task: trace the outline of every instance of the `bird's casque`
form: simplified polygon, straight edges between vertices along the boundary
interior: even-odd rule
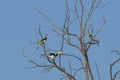
[[[57,51],[57,53],[55,54],[61,55],[62,53],[62,51]]]

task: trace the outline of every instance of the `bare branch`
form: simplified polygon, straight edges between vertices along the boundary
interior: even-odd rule
[[[105,18],[104,17],[103,15],[103,22],[101,26],[100,26],[98,30],[94,35],[94,37],[101,31],[103,27],[107,22]]]
[[[84,13],[85,10],[84,5],[82,0],[79,0],[80,4],[82,8],[81,14],[80,25],[81,36],[85,35],[84,34],[83,27],[82,29],[83,25],[83,21]]]
[[[64,39],[68,45],[72,46],[78,49],[79,50],[81,49],[76,45],[70,42],[68,39],[64,38]],[[55,30],[52,31],[56,32],[59,36],[62,36],[62,34]],[[72,34],[71,33],[71,35],[72,35]]]
[[[78,35],[77,34],[69,33],[67,34],[70,36],[72,36],[78,39],[79,40],[80,39]]]
[[[97,72],[99,80],[101,80],[100,77],[100,76],[97,63],[95,59],[95,63],[97,70]]]
[[[65,69],[60,67],[56,64],[54,64],[58,70],[59,70],[64,73],[67,77],[68,78],[71,80],[76,80],[74,76],[71,74],[65,71]]]
[[[84,63],[83,65],[82,59],[81,59],[78,57],[74,55],[70,54],[63,53],[63,55],[68,56],[70,56],[80,61],[81,64],[84,69]]]
[[[29,41],[29,42],[31,45],[35,45],[39,43],[39,41],[36,31],[36,29],[34,29],[35,33],[36,42],[32,42],[30,38]]]
[[[114,79],[112,80],[115,80],[117,76],[120,72],[120,70],[116,72],[114,76]]]
[[[30,70],[31,68],[43,67],[43,68],[47,68],[47,67],[54,67],[54,65],[41,65],[41,64],[36,63],[35,61],[33,61],[31,58],[27,57],[24,53],[23,51],[23,55],[25,58],[27,58],[28,62],[29,62],[31,63],[34,64],[34,67],[29,68]],[[27,69],[28,69],[28,68]]]
[[[95,4],[96,6],[96,0],[92,0],[92,4],[89,10],[87,17],[85,21],[84,28],[84,35],[86,31],[86,30],[89,20],[90,19],[92,14],[96,8]]]
[[[61,68],[61,55],[59,55],[59,65]]]
[[[76,76],[79,71],[85,68],[79,68],[75,71],[74,76]]]
[[[34,29],[35,33],[35,36],[38,44],[39,40],[36,32],[36,29]]]
[[[41,32],[41,25],[39,25],[39,31],[38,32],[41,38],[42,40],[43,38],[43,36]]]
[[[44,72],[48,73],[51,69],[52,71],[52,68],[55,68],[53,66],[49,66],[49,67],[44,68],[42,72],[43,73]]]
[[[116,52],[120,57],[120,52],[117,50],[113,50],[110,52]]]
[[[46,19],[55,27],[57,28],[60,27],[56,24],[49,18],[43,13],[39,10],[35,8],[36,11]]]
[[[32,60],[28,60],[29,62],[33,64],[37,67],[52,67],[50,66],[55,67],[54,65],[41,65]]]
[[[93,23],[94,24],[93,20],[92,22],[89,26],[87,33],[90,33],[90,31],[92,27]]]
[[[112,77],[115,77],[116,75],[113,76],[112,73],[112,69],[114,65],[118,63],[120,60],[120,58],[116,60],[111,64],[110,65],[110,79],[113,80],[115,79]],[[114,73],[116,74],[118,73]]]
[[[72,74],[72,67],[70,62],[69,60],[69,64],[68,62],[69,66],[70,74]]]
[[[62,80],[66,78],[67,80],[67,76],[63,75],[61,75],[63,76],[59,79]]]
[[[83,20],[84,10],[84,6],[82,2],[82,0],[79,0],[81,5],[82,9],[82,11],[81,18],[80,18],[77,7],[78,1],[78,0],[74,0],[74,3],[75,13],[79,23],[80,23],[80,36],[83,36],[83,27],[82,29],[83,24],[82,26]]]
[[[30,45],[35,45],[39,42],[32,42],[30,38],[29,40],[28,38]]]
[[[81,49],[76,45],[70,42],[69,40],[65,38],[66,43],[73,47],[74,47],[79,50]]]
[[[77,4],[78,4],[78,0],[74,0],[74,3],[75,13],[79,23],[81,23],[80,17],[78,13]]]
[[[69,26],[76,20],[77,20],[77,17],[74,18],[70,21]]]
[[[106,6],[111,3],[110,1],[112,0],[109,0],[109,1],[102,5],[97,8],[102,8]]]
[[[56,36],[61,36],[61,33],[54,29],[52,31],[56,33],[58,35]]]

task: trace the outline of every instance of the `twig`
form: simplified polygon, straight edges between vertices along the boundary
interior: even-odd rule
[[[72,74],[72,67],[70,61],[68,62],[69,66],[70,74]]]
[[[116,52],[120,57],[120,52],[117,50],[113,50],[110,52]]]
[[[75,71],[74,76],[76,76],[79,71],[85,68],[79,68]]]
[[[102,24],[94,35],[94,37],[101,31],[103,27],[107,22],[105,18],[104,17],[103,15],[103,23]]]
[[[83,25],[83,21],[85,8],[82,0],[79,0],[82,10],[81,13],[82,11],[80,21],[80,25],[81,37],[84,36]]]
[[[114,79],[112,80],[116,80],[117,75],[120,73],[120,70],[118,71],[114,74]]]
[[[55,27],[58,28],[60,27],[56,24],[47,16],[39,10],[35,8],[36,11],[46,19]]]
[[[111,64],[110,65],[110,79],[113,80],[114,80],[112,73],[112,69],[114,65],[118,63],[120,60],[120,58],[116,60]],[[114,74],[114,76],[115,76],[115,75]]]
[[[84,69],[84,63],[83,65],[82,59],[81,59],[78,57],[74,55],[70,54],[63,53],[63,55],[68,56],[70,56],[80,61],[81,64]]]
[[[97,63],[95,59],[95,63],[96,67],[99,80],[101,80],[100,77],[100,76]]]
[[[43,38],[43,36],[41,32],[41,25],[39,25],[39,29],[38,32],[41,38],[42,40]]]

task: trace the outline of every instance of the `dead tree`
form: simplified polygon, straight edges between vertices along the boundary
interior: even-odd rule
[[[65,78],[69,80],[77,80],[76,75],[76,74],[82,70],[83,70],[85,75],[86,80],[95,80],[90,66],[88,53],[89,49],[93,46],[95,46],[99,45],[99,40],[96,39],[96,37],[106,23],[104,16],[102,16],[103,21],[101,25],[97,26],[95,26],[96,27],[99,29],[95,30],[94,29],[94,22],[92,19],[92,16],[94,12],[98,9],[99,9],[105,5],[101,5],[101,2],[97,0],[90,0],[90,4],[89,7],[86,7],[84,0],[73,0],[74,2],[74,4],[72,8],[73,10],[71,11],[69,4],[70,3],[66,0],[66,5],[65,16],[63,26],[59,26],[46,15],[38,9],[34,9],[49,22],[51,23],[53,27],[52,30],[53,31],[60,37],[61,41],[61,48],[58,50],[54,50],[48,47],[45,43],[41,46],[43,50],[44,54],[41,55],[44,56],[45,56],[47,61],[50,63],[48,64],[40,64],[31,59],[29,59],[29,62],[33,64],[37,67],[44,68],[45,72],[46,70],[48,71],[52,69],[53,68],[55,68],[61,72],[64,73],[64,77],[63,75],[60,79],[61,80]],[[64,68],[64,65],[61,64],[63,63],[61,59],[62,56],[66,56],[70,58],[74,58],[81,66],[77,69],[73,69],[74,66],[71,65],[71,62],[68,63],[69,69],[69,71]],[[74,48],[75,48],[75,50],[79,51],[79,55],[82,55],[84,59],[84,60],[80,57],[75,54],[67,54],[70,52],[64,52],[64,47],[65,45],[70,46]],[[71,27],[75,27],[71,25],[75,22],[78,22],[78,26],[77,26],[79,29],[77,34],[71,31]],[[41,37],[41,39],[45,39],[44,38],[40,29],[39,27],[38,35],[39,33]],[[73,38],[77,43],[78,41],[78,44],[75,44],[73,41],[72,43]],[[50,51],[54,51],[54,54],[50,54],[49,53]],[[59,58],[58,62],[56,64],[56,58]],[[50,59],[50,56],[51,55],[54,57],[51,57],[53,59]],[[60,54],[57,52],[61,52]],[[49,54],[49,55],[45,55],[48,54]],[[79,76],[81,76],[80,74]],[[38,42],[39,44],[39,41]],[[72,73],[73,72],[75,73]]]

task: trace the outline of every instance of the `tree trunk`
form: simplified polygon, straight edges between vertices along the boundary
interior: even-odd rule
[[[90,73],[91,80],[94,80],[94,77],[93,77],[91,69],[89,63],[88,55],[86,53],[84,57],[85,57],[85,61],[86,67],[85,65],[86,70],[85,68],[86,72],[86,80],[89,80],[89,75]]]

